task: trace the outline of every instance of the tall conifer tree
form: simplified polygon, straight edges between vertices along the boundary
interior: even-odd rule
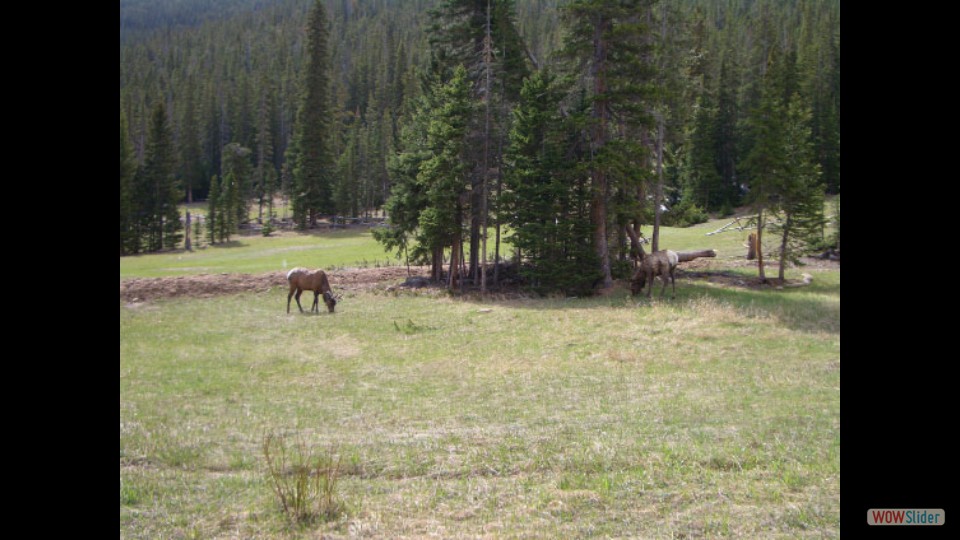
[[[152,114],[143,169],[143,184],[148,191],[146,208],[147,224],[148,250],[153,251],[175,247],[182,237],[179,232],[183,228],[177,206],[181,196],[174,173],[175,161],[175,154],[173,142],[165,107],[162,100],[157,102]]]
[[[134,205],[134,178],[136,171],[132,148],[128,137],[126,117],[121,107],[120,114],[120,164],[119,179],[120,223],[119,227],[120,231],[119,247],[120,255],[137,252],[139,247],[139,240],[136,236]]]
[[[328,35],[328,21],[323,0],[316,0],[309,12],[307,26],[307,50],[308,58],[304,77],[300,109],[298,115],[294,142],[297,161],[294,167],[294,183],[292,195],[294,218],[300,228],[315,227],[320,214],[332,212],[332,176],[334,164],[331,149],[331,126],[333,122],[331,112]]]
[[[778,277],[782,281],[785,276],[785,269],[788,262],[796,262],[803,249],[821,233],[824,223],[824,193],[820,166],[816,161],[809,125],[811,114],[798,95],[794,95],[787,107],[783,141],[784,173],[778,188],[778,205],[783,214],[783,219],[779,226],[780,240],[780,256]]]
[[[570,294],[588,293],[599,274],[592,246],[586,180],[576,162],[585,145],[578,125],[585,119],[586,108],[574,108],[565,115],[560,112],[564,94],[550,73],[545,70],[535,73],[525,82],[518,105],[514,110],[514,120],[505,157],[506,166],[505,183],[507,190],[502,199],[503,211],[513,232],[512,243],[522,255],[521,272],[531,287],[540,292],[561,291]]]
[[[650,9],[655,0],[573,0],[562,9],[568,33],[563,50],[564,55],[577,62],[580,72],[585,74],[584,82],[592,105],[591,118],[591,136],[590,175],[592,186],[591,219],[593,227],[593,244],[600,267],[604,289],[613,285],[608,239],[609,206],[616,190],[630,191],[636,186],[639,164],[634,160],[644,152],[626,133],[625,127],[637,126],[648,122],[643,101],[649,98],[649,89],[643,85],[650,72],[650,58],[646,50],[649,46],[648,30],[641,22],[643,12]]]
[[[214,175],[210,181],[210,186],[208,196],[208,212],[206,217],[206,221],[209,244],[216,244],[220,239],[218,234],[219,220],[223,218],[220,214],[220,203],[221,191],[220,182],[218,176]]]
[[[461,66],[456,69],[450,83],[435,88],[435,106],[427,130],[427,145],[432,155],[423,162],[416,181],[423,186],[427,205],[419,216],[420,243],[430,248],[434,253],[441,252],[446,246],[451,248],[450,271],[448,275],[448,287],[453,288],[458,282],[463,251],[462,240],[462,229],[470,198],[469,166],[464,158],[468,149],[467,130],[469,120],[474,112],[474,103],[470,98],[469,83],[465,69]]]

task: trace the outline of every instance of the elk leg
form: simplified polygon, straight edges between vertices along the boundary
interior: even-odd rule
[[[298,288],[296,292],[295,298],[296,300],[301,313],[303,313],[303,311],[302,306],[300,302],[300,298],[302,293],[302,290]]]
[[[318,291],[314,291],[314,298],[313,303],[311,308],[311,312],[314,312],[319,313],[318,303],[319,295]]]

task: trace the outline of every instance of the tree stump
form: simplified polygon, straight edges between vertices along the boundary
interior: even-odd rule
[[[748,237],[748,251],[746,256],[747,260],[752,260],[756,259],[757,255],[757,236],[755,233],[751,233]]]

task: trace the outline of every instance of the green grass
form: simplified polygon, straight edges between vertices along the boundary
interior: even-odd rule
[[[375,241],[368,228],[352,228],[347,230],[321,231],[302,233],[286,231],[267,238],[257,234],[237,235],[227,244],[210,245],[203,241],[203,247],[192,252],[181,251],[120,257],[120,278],[139,277],[154,277],[218,273],[262,273],[300,266],[324,268],[403,264],[392,252],[388,253]],[[663,228],[661,234],[661,249],[685,250],[702,249],[716,249],[718,253],[717,261],[742,260],[746,252],[744,245],[748,232],[727,232],[711,236],[704,235],[731,221],[721,219],[688,228]],[[501,254],[502,258],[510,255],[509,232],[505,231]],[[494,235],[491,229],[488,241],[488,260],[493,261]],[[652,234],[652,227],[644,227],[643,232],[649,238]]]
[[[185,299],[120,306],[120,538],[197,537],[477,537],[834,537],[839,535],[840,453],[840,271],[807,270],[816,276],[811,286],[781,291],[728,288],[696,280],[678,280],[676,301],[636,301],[621,289],[608,296],[586,299],[517,299],[486,302],[372,291],[346,295],[334,315],[285,314],[282,289],[207,299]],[[298,434],[317,449],[337,448],[344,466],[339,491],[346,510],[335,521],[298,527],[285,519],[265,477],[261,445],[265,433]],[[225,271],[254,271],[267,250],[308,240],[321,247],[328,238],[303,236],[249,241],[247,255],[216,262]],[[664,247],[729,249],[743,240],[701,236],[689,229],[664,231]],[[287,250],[316,258],[288,263],[321,266],[337,247]],[[346,234],[329,241],[362,244],[363,236]]]
[[[120,257],[120,279],[131,277],[155,277],[200,274],[227,273],[262,273],[292,268],[298,266],[324,268],[401,264],[391,254],[384,252],[382,248],[372,237],[368,228],[348,229],[318,233],[299,233],[287,232],[269,237],[258,235],[234,236],[230,243],[209,245],[204,242],[204,247],[190,252],[180,250],[172,252]]]

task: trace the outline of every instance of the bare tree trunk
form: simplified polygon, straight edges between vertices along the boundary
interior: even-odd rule
[[[185,241],[185,247],[186,251],[192,251],[191,236],[191,215],[188,209],[186,212]]]
[[[454,218],[454,223],[458,224],[457,229],[452,236],[451,251],[450,272],[448,278],[448,289],[453,290],[463,278],[461,274],[461,266],[463,262],[463,240],[460,226],[463,222],[463,207],[462,202],[458,202],[456,208]]]
[[[461,265],[460,271],[458,274],[458,282],[459,288],[461,293],[463,293],[464,287],[464,276],[468,275],[467,269],[465,265],[465,258],[464,249],[462,241],[458,243],[460,243],[460,254],[459,258]]]
[[[636,226],[636,230],[633,226],[628,225],[625,229],[625,231],[631,239],[631,254],[634,256],[635,260],[642,260],[645,255],[639,236],[638,229],[639,231],[639,225]]]
[[[658,178],[654,201],[655,206],[654,223],[652,238],[652,251],[659,251],[659,234],[662,210],[663,192],[663,151],[665,132],[664,120],[662,112],[657,113],[658,130],[657,139],[657,161],[656,165]]]
[[[433,281],[438,283],[442,281],[443,247],[437,247],[433,249],[432,260],[432,268],[431,277]]]
[[[610,27],[610,21],[603,20],[595,22],[593,41],[594,52],[593,56],[592,75],[594,79],[594,94],[593,115],[596,121],[592,147],[592,152],[603,148],[606,142],[609,111],[607,100],[608,91],[606,78],[607,64],[607,43],[603,35]],[[594,248],[599,259],[604,289],[609,288],[613,285],[607,237],[607,202],[609,189],[606,171],[602,168],[593,168],[593,198],[591,204],[591,219],[594,229]]]
[[[451,255],[447,283],[447,288],[452,291],[455,285],[459,271],[459,258],[460,250],[459,241],[456,237],[451,248]]]
[[[470,221],[469,244],[470,249],[469,264],[469,270],[465,275],[471,279],[475,279],[479,277],[479,261],[481,237],[481,222],[480,209],[482,205],[481,200],[481,182],[477,182],[474,178],[472,182],[470,199]]]
[[[600,268],[603,278],[603,288],[608,288],[613,285],[608,247],[606,223],[607,219],[606,204],[606,190],[607,184],[604,171],[594,171],[595,178],[598,182],[591,207],[591,218],[593,222],[595,251],[600,261]]]
[[[785,279],[785,270],[787,255],[787,245],[792,223],[791,216],[787,214],[786,221],[783,227],[780,250],[780,256],[778,277],[781,282]]]
[[[498,205],[501,200],[502,192],[503,156],[503,149],[505,134],[503,129],[499,130],[497,157],[498,155],[497,174],[496,199]],[[499,211],[499,206],[495,207],[496,215],[496,232],[494,262],[494,283],[499,286],[499,269],[501,238],[501,219]],[[501,118],[505,118],[509,114],[507,110],[505,96],[505,86],[501,77],[500,89]]]
[[[499,267],[501,238],[501,226],[499,212],[497,212],[495,239],[494,273],[494,277],[493,280],[495,284],[499,284]],[[497,187],[497,199],[499,202],[502,189],[502,180],[498,172]]]
[[[487,215],[489,159],[490,117],[490,82],[492,59],[491,12],[490,1],[488,0],[487,7],[486,39],[484,43],[485,83],[485,125],[482,186],[481,229],[482,238],[481,249],[481,262],[480,273],[481,295],[486,295],[487,238]]]

